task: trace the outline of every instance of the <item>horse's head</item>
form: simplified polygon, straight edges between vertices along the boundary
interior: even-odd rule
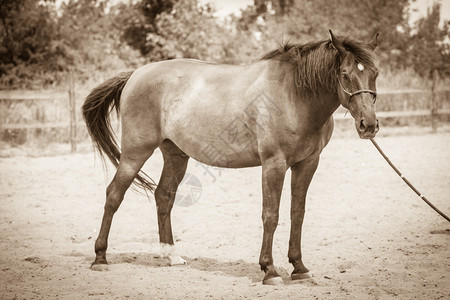
[[[375,113],[375,103],[377,94],[376,89],[376,80],[378,71],[371,59],[371,54],[377,45],[377,33],[368,44],[362,44],[357,47],[350,48],[342,41],[334,36],[330,29],[332,45],[338,50],[340,59],[340,66],[338,74],[337,92],[341,105],[348,109],[355,120],[355,125],[360,138],[374,138],[379,129],[379,125]]]

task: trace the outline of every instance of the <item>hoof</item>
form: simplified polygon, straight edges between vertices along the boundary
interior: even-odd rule
[[[107,263],[101,263],[93,262],[90,268],[91,270],[96,271],[109,271],[109,267],[108,267]]]
[[[187,263],[184,259],[177,255],[171,255],[170,257],[169,255],[170,264],[171,266],[180,265],[186,265]]]
[[[281,277],[277,276],[279,277],[274,277],[266,279],[263,280],[263,285],[271,285],[275,286],[280,285],[284,285],[284,283]]]
[[[302,280],[311,278],[311,276],[309,272],[305,272],[307,273],[292,273],[291,276],[292,281],[298,280]]]

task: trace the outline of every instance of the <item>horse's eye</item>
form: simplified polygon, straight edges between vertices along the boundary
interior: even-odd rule
[[[342,73],[342,75],[343,79],[348,80],[349,78],[349,77],[347,73]]]

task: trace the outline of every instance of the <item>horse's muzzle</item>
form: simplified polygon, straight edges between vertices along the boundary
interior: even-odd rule
[[[358,120],[360,121],[356,121],[355,124],[357,131],[361,139],[369,139],[374,138],[376,134],[379,130],[379,124],[378,119],[369,120],[362,118]]]

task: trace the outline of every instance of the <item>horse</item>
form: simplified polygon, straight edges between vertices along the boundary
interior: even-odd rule
[[[95,87],[86,98],[82,108],[83,116],[93,143],[104,159],[109,158],[117,170],[106,190],[106,201],[100,230],[95,243],[96,257],[90,268],[97,270],[107,266],[106,253],[111,222],[124,197],[125,192],[132,184],[154,193],[157,210],[158,225],[162,256],[169,259],[171,265],[187,263],[175,252],[171,223],[171,212],[178,186],[183,178],[190,158],[211,166],[233,168],[262,166],[262,211],[263,235],[259,264],[264,273],[263,284],[274,285],[284,283],[274,266],[272,251],[274,233],[278,223],[280,199],[286,171],[291,168],[291,225],[288,255],[289,261],[293,266],[291,280],[302,280],[311,276],[302,261],[301,238],[307,190],[318,165],[321,152],[330,140],[333,130],[333,112],[341,105],[349,111],[355,121],[355,128],[360,138],[367,139],[373,138],[380,128],[375,113],[377,67],[374,62],[374,50],[377,45],[378,33],[368,42],[335,35],[329,30],[330,39],[301,44],[287,43],[268,53],[254,63],[243,65],[216,64],[190,59],[176,59],[151,63],[130,72],[120,74]],[[158,146],[165,161],[158,185],[140,169]],[[114,108],[120,116],[122,129],[120,149],[114,135],[110,121],[110,114]]]

